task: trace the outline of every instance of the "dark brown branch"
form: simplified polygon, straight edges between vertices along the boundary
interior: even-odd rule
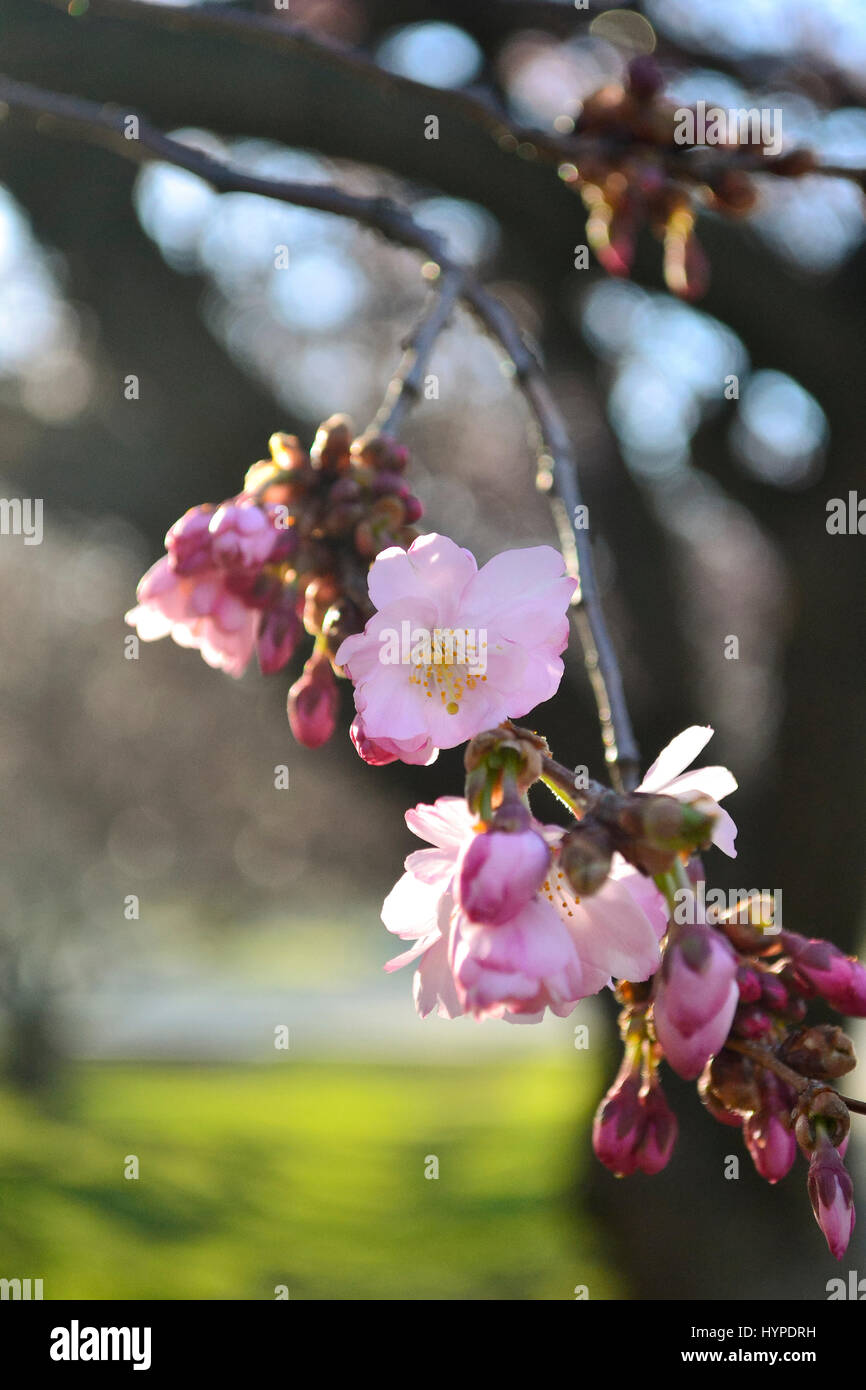
[[[135,138],[128,138],[131,113],[44,90],[0,75],[0,103],[35,118],[41,132],[72,130],[137,163],[156,158],[194,173],[219,191],[251,193],[353,219],[405,247],[416,249],[437,263],[443,275],[460,279],[460,295],[489,334],[511,358],[517,380],[535,422],[539,476],[552,498],[566,561],[579,586],[574,603],[579,631],[598,709],[606,755],[614,783],[628,787],[638,779],[638,756],[617,659],[602,610],[595,577],[588,531],[582,526],[578,508],[582,506],[576,457],[563,419],[539,361],[510,312],[463,267],[450,258],[443,238],[416,222],[409,212],[391,199],[354,195],[329,185],[270,179],[242,171],[160,132],[138,115]]]
[[[430,98],[431,110],[449,110],[485,129],[501,150],[556,166],[592,155],[615,160],[649,153],[655,161],[660,155],[669,174],[698,187],[712,174],[718,175],[728,169],[791,177],[784,156],[766,157],[743,148],[732,153],[724,147],[669,146],[660,151],[639,141],[612,147],[609,141],[592,134],[565,135],[520,125],[499,109],[489,95],[457,89],[435,88],[379,67],[371,58],[339,41],[283,19],[236,9],[226,5],[181,5],[149,3],[145,0],[88,0],[87,17],[148,23],[165,29],[222,36],[273,51],[308,53],[339,71],[349,72],[397,98],[403,91]],[[866,182],[866,170],[818,165],[812,172],[849,179],[863,187]],[[67,0],[41,0],[56,9],[67,10]]]

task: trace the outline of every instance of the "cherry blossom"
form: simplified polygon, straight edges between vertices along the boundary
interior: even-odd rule
[[[523,715],[555,694],[563,674],[561,655],[568,641],[567,610],[576,587],[558,551],[547,546],[501,552],[479,570],[472,555],[446,537],[434,533],[417,539],[407,551],[393,546],[378,555],[369,571],[369,596],[377,611],[361,633],[347,637],[335,657],[355,686],[355,704],[372,751],[386,747],[402,757],[402,749],[454,747],[504,719]],[[400,660],[389,659],[391,639],[396,634],[407,634],[409,643]],[[434,639],[444,632],[464,639],[442,654]],[[364,757],[364,742],[355,742]]]

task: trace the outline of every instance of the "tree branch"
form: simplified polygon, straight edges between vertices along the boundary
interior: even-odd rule
[[[439,335],[446,326],[456,303],[462,294],[465,272],[459,266],[441,272],[441,283],[433,289],[429,301],[414,327],[403,340],[404,356],[389,386],[379,410],[365,433],[397,434],[407,414],[421,394],[425,369]]]
[[[574,602],[576,623],[597,705],[606,757],[615,786],[629,788],[639,779],[639,758],[615,651],[605,621],[595,576],[588,530],[582,524],[582,503],[576,457],[564,422],[540,362],[509,310],[449,255],[444,238],[417,223],[409,211],[387,198],[354,195],[329,185],[269,179],[224,164],[204,152],[163,134],[139,116],[135,139],[128,137],[130,113],[73,97],[50,92],[0,75],[0,103],[36,118],[40,132],[73,130],[138,163],[154,157],[192,172],[220,191],[249,193],[353,219],[401,245],[421,251],[447,277],[449,297],[456,288],[487,332],[512,359],[515,375],[535,423],[539,486],[551,495],[562,548],[569,570],[579,583]],[[424,344],[439,321],[436,311],[419,329]]]
[[[205,4],[186,6],[142,0],[88,0],[87,17],[137,22],[175,31],[227,37],[275,52],[307,53],[335,69],[364,79],[394,98],[405,92],[427,97],[431,111],[450,110],[484,129],[502,151],[557,166],[591,156],[616,160],[647,152],[661,160],[669,174],[699,188],[710,174],[718,175],[728,169],[792,177],[784,156],[768,157],[743,147],[732,152],[724,146],[673,145],[659,150],[638,140],[630,143],[589,134],[562,134],[519,124],[494,102],[489,93],[433,87],[382,68],[365,54],[337,40],[280,18],[241,10],[228,5]],[[810,172],[849,180],[866,187],[866,170],[817,164]],[[41,0],[54,9],[67,11],[69,0]]]

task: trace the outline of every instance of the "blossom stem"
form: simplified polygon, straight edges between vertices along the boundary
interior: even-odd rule
[[[587,812],[608,789],[592,779],[588,779],[585,787],[576,785],[574,771],[566,767],[545,753],[542,757],[543,772],[541,779],[548,788],[578,817]]]
[[[724,1044],[726,1048],[738,1052],[771,1071],[798,1093],[802,1093],[810,1085],[809,1081],[784,1063],[771,1052],[760,1045],[729,1037]]]

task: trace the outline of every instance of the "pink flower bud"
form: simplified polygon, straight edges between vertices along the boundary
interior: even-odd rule
[[[773,1030],[773,1021],[770,1015],[761,1009],[749,1006],[738,1010],[731,1031],[738,1037],[752,1041],[761,1039],[768,1036]]]
[[[182,576],[190,575],[212,567],[211,542],[209,527],[214,508],[207,503],[190,509],[170,527],[165,537],[165,546],[168,553],[172,569]]]
[[[672,1026],[663,1011],[659,1013],[655,1006],[655,1030],[666,1059],[674,1071],[684,1079],[692,1080],[697,1078],[708,1060],[721,1050],[728,1036],[737,1001],[736,985],[732,983],[729,996],[724,1007],[704,1026],[687,1037]]]
[[[290,594],[264,614],[257,641],[257,654],[260,668],[263,674],[272,674],[282,669],[290,660],[303,633],[303,625],[297,613],[294,594]]]
[[[789,996],[787,988],[777,975],[765,972],[760,977],[762,999],[766,1007],[774,1011],[779,1011],[785,1009],[789,1001]]]
[[[592,1135],[593,1148],[600,1161],[618,1176],[629,1176],[638,1170],[653,1176],[662,1170],[670,1159],[677,1137],[677,1121],[656,1078],[648,1086],[642,1085],[638,1072],[625,1062],[618,1076],[599,1107],[594,1120]]]
[[[653,1013],[656,1035],[671,1066],[685,1079],[694,1079],[698,1076],[709,1058],[719,1051],[728,1035],[739,1000],[739,991],[736,979],[737,958],[725,939],[711,928],[697,925],[683,928],[667,948],[656,983]]]
[[[704,925],[686,926],[675,936],[665,952],[661,970],[661,991],[663,998],[663,1009],[673,1026],[687,1037],[711,1020],[727,1002],[737,969],[737,958],[726,940],[716,931]]]
[[[736,976],[741,1003],[752,1003],[761,998],[761,979],[757,971],[750,966],[739,965]]]
[[[783,1119],[775,1109],[766,1107],[748,1116],[743,1123],[744,1139],[757,1172],[773,1185],[788,1173],[796,1157],[797,1145],[793,1130],[785,1124]]]
[[[216,563],[223,567],[256,568],[267,562],[275,546],[276,536],[273,520],[263,508],[254,503],[227,502],[221,505],[212,516],[209,527],[213,556]]]
[[[866,1017],[866,968],[854,957],[846,956],[831,943],[822,939],[807,939],[794,933],[784,932],[781,939],[792,958],[796,974],[841,1013],[856,1017]]]
[[[290,688],[287,708],[291,729],[298,742],[311,749],[320,747],[331,737],[335,729],[339,701],[335,678],[329,660],[317,652],[306,662],[302,676]]]
[[[856,1217],[853,1201],[853,1185],[838,1150],[826,1139],[816,1147],[811,1158],[808,1177],[808,1191],[816,1219],[834,1256],[840,1260],[847,1249],[854,1226]]]
[[[362,716],[357,714],[350,728],[350,738],[356,750],[365,762],[372,766],[384,766],[399,759],[408,764],[427,766],[435,760],[438,752],[434,747],[431,740],[423,736],[412,740],[400,740],[385,738],[374,739],[367,734]]]
[[[644,1118],[644,1129],[638,1145],[637,1162],[641,1171],[649,1175],[655,1175],[667,1165],[673,1151],[678,1131],[677,1121],[667,1102],[660,1085],[656,1082],[640,1097]]]
[[[644,1131],[644,1114],[640,1101],[640,1077],[627,1069],[620,1074],[601,1102],[594,1119],[592,1133],[593,1149],[598,1159],[618,1177],[629,1176],[638,1170],[639,1162],[638,1148]]]
[[[501,925],[513,918],[532,899],[547,875],[550,861],[550,850],[542,836],[528,825],[524,830],[512,831],[492,829],[475,835],[460,854],[455,873],[455,898],[469,920],[488,925]]]

